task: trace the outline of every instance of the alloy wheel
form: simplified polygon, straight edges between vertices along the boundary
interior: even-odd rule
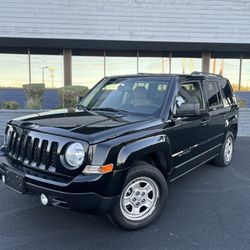
[[[120,208],[124,216],[128,219],[132,221],[139,221],[145,219],[153,213],[156,207],[157,201],[159,197],[159,189],[155,181],[150,178],[146,177],[141,177],[135,179],[127,184],[127,185],[122,193],[120,201]]]

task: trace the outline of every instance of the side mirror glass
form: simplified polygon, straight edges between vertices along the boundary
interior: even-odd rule
[[[180,117],[188,116],[192,116],[199,115],[200,113],[200,104],[198,103],[182,103],[179,108],[176,109],[176,113],[175,116]]]

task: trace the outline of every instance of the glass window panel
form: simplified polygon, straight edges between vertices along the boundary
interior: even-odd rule
[[[171,73],[176,74],[190,74],[194,71],[201,71],[202,59],[200,58],[177,58],[173,57],[171,60]]]
[[[222,102],[222,101],[219,88],[216,82],[205,81],[204,84],[205,89],[208,101],[209,107],[212,108],[212,107],[220,105]]]
[[[169,73],[169,58],[155,57],[157,58],[151,57],[140,57],[139,60],[139,73]]]
[[[223,79],[219,81],[219,84],[221,88],[221,90],[224,106],[227,107],[233,104],[234,103],[234,99],[232,91],[231,86],[230,86],[228,81],[224,79]]]
[[[22,87],[22,85],[30,83],[29,82],[29,74],[28,59],[28,55],[26,54],[0,54],[0,87]]]
[[[241,84],[241,89],[239,90],[244,91],[250,91],[250,59],[243,59],[242,62],[242,67]]]
[[[85,86],[89,88],[91,88],[104,77],[104,57],[100,56],[72,56],[72,84],[75,85],[80,85]]]
[[[64,86],[63,79],[63,56],[61,55],[38,55],[32,54],[31,57],[31,82],[34,83],[43,83],[43,79],[46,88],[56,88]]]
[[[137,72],[137,58],[135,57],[106,57],[106,75],[108,76],[117,75],[132,74],[136,74]]]
[[[232,85],[233,89],[236,91],[238,90],[239,80],[239,75],[240,59],[223,59],[211,58],[210,63],[210,72],[216,74],[218,74],[222,75],[229,80]]]
[[[194,82],[187,82],[182,84],[178,94],[176,98],[176,104],[179,109],[182,103],[190,103],[194,104],[195,103],[200,104],[200,108],[203,109],[204,109],[204,103],[202,94],[199,82],[198,81]]]

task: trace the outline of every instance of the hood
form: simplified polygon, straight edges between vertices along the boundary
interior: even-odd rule
[[[125,133],[131,133],[135,131],[144,129],[150,126],[155,126],[155,123],[160,122],[160,118],[128,114],[128,115],[110,113],[106,112],[98,112],[86,111],[75,109],[62,109],[29,115],[14,119],[11,123],[23,128],[58,135],[79,139],[85,140],[89,142],[95,142],[105,140],[119,136]]]

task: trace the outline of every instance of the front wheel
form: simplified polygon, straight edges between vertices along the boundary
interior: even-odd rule
[[[225,138],[225,140],[222,146],[220,153],[214,161],[216,165],[223,167],[229,166],[232,160],[234,147],[234,135],[230,132],[228,132]]]
[[[145,162],[139,162],[133,166],[132,166],[130,170],[126,179],[125,184],[119,201],[115,206],[114,211],[108,217],[116,224],[122,228],[129,230],[135,230],[146,226],[152,223],[159,215],[163,208],[167,198],[168,190],[167,183],[162,173],[155,167]]]

